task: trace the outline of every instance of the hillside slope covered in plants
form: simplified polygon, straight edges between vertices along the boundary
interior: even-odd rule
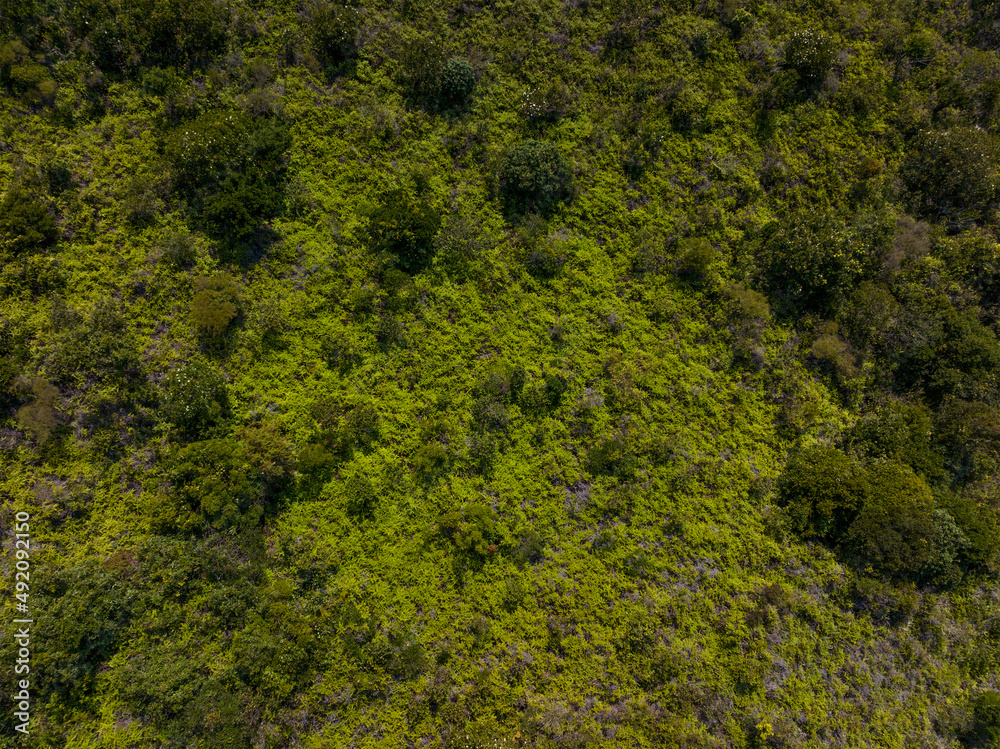
[[[1000,186],[1000,6],[990,2],[586,0],[304,0],[29,0],[0,3],[0,470],[3,631],[15,614],[14,513],[31,514],[32,745],[39,747],[906,747],[1000,747]],[[12,701],[17,643],[5,634],[0,646],[0,746],[20,747]]]

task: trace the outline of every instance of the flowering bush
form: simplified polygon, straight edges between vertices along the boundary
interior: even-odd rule
[[[197,361],[174,368],[167,376],[164,383],[163,410],[168,419],[182,433],[188,436],[196,436],[206,431],[228,413],[228,400],[225,382],[220,373],[204,362]]]

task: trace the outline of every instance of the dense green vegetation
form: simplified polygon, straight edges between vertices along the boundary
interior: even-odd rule
[[[998,9],[991,3],[579,0],[425,2],[190,0],[0,2],[0,512],[3,630],[14,617],[14,512],[31,513],[32,737],[34,747],[892,747],[996,747],[1000,741],[1000,191]],[[0,641],[0,747],[22,745],[13,728],[15,642]]]

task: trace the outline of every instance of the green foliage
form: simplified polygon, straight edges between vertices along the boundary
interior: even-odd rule
[[[795,73],[797,87],[807,92],[815,90],[822,85],[836,60],[837,50],[833,40],[825,34],[812,30],[804,30],[793,33],[786,41],[783,48],[783,63],[786,68]]]
[[[195,279],[194,284],[195,293],[191,306],[191,318],[200,335],[208,339],[216,338],[225,332],[240,310],[241,304],[238,285],[234,277],[223,271],[212,276],[201,276]]]
[[[954,127],[947,130],[922,132],[916,139],[909,155],[901,167],[900,175],[912,198],[912,209],[917,214],[957,224],[984,218],[986,212],[995,208],[998,196],[997,181],[1000,168],[1000,150],[995,136],[978,128]]]
[[[353,516],[360,519],[371,519],[378,502],[378,496],[374,487],[368,477],[362,473],[354,473],[347,481],[345,485],[345,492],[347,499],[347,511]]]
[[[500,187],[507,209],[513,212],[528,212],[549,213],[560,204],[569,200],[573,193],[573,175],[569,164],[555,144],[529,140],[521,143],[507,153],[501,166],[499,176]]]
[[[498,551],[500,539],[495,517],[489,507],[476,503],[444,513],[438,518],[438,528],[441,534],[453,544],[456,550],[480,561]]]
[[[63,569],[47,570],[37,577],[32,589],[32,600],[38,616],[44,615],[51,626],[32,633],[37,639],[31,664],[39,669],[34,694],[38,699],[60,697],[71,702],[83,699],[93,691],[98,673],[120,646],[131,618],[142,610],[143,598],[138,580],[115,574],[110,565],[102,566],[80,566]]]
[[[933,322],[929,332],[932,338],[918,342],[901,357],[897,378],[901,385],[908,389],[922,388],[930,402],[936,405],[949,396],[966,400],[994,400],[998,391],[997,371],[1000,366],[1000,345],[994,332],[980,322],[972,311],[959,311],[948,305]]]
[[[809,211],[785,216],[764,229],[758,261],[764,285],[783,311],[795,309],[825,315],[835,308],[861,278],[879,264],[891,231],[887,224],[867,226],[860,222],[851,227],[832,215],[821,212]]]
[[[925,563],[932,557],[932,545],[939,533],[935,525],[933,496],[927,484],[907,466],[893,462],[883,462],[875,465],[869,473],[869,490],[863,506],[843,538],[841,548],[844,554],[858,569],[873,570],[878,573],[901,578],[913,578],[918,576]],[[942,534],[948,530],[942,526]]]
[[[720,253],[714,248],[709,240],[703,237],[684,239],[680,244],[678,250],[678,271],[682,277],[699,282],[704,282],[707,278],[710,267],[720,259]]]
[[[433,259],[434,241],[442,222],[441,213],[423,197],[415,199],[406,189],[400,188],[389,193],[384,197],[382,205],[371,214],[368,227],[369,247],[376,253],[387,253],[391,262],[404,271],[411,274],[418,273],[428,267]]]
[[[361,16],[361,10],[346,3],[342,4],[320,0],[316,0],[306,4],[303,14],[303,20],[310,32],[313,48],[320,62],[327,67],[336,66],[352,58],[357,52],[357,34]]]
[[[58,237],[58,231],[54,220],[43,204],[22,189],[11,188],[0,203],[0,248],[5,253],[16,256],[35,251],[46,249],[55,243]]]
[[[18,426],[29,433],[37,443],[42,444],[51,436],[58,424],[58,413],[56,407],[60,393],[56,387],[42,378],[36,378],[31,385],[32,401],[18,409],[16,416]]]
[[[284,208],[286,153],[292,144],[286,123],[276,120],[252,120],[242,113],[210,111],[179,127],[168,137],[165,150],[174,171],[175,186],[207,234],[228,243],[246,243],[264,221],[274,217]]]
[[[970,702],[973,720],[970,729],[963,735],[963,745],[967,747],[987,747],[996,746],[1000,741],[1000,692],[992,691],[985,691],[973,698]]]
[[[167,473],[167,493],[153,509],[152,524],[159,532],[202,533],[211,529],[221,531],[258,522],[267,499],[263,492],[263,487],[248,464],[249,455],[246,446],[232,439],[212,439],[191,443],[178,449],[170,458]]]
[[[208,430],[228,414],[229,407],[226,383],[222,375],[205,362],[195,361],[175,368],[164,379],[162,404],[164,415],[183,436],[192,437],[207,434]]]
[[[860,458],[865,461],[884,459],[892,460],[906,464],[927,480],[933,482],[943,477],[943,462],[940,453],[934,449],[933,426],[930,411],[925,404],[900,401],[891,401],[885,405],[861,417],[847,432],[844,439],[845,445]]]
[[[108,72],[133,72],[142,65],[179,66],[203,64],[225,48],[228,35],[229,8],[207,0],[181,0],[124,2],[120,0],[84,0],[74,5],[70,17],[75,32],[86,41],[98,66]]]
[[[622,479],[630,478],[638,468],[638,459],[635,449],[630,440],[623,436],[613,436],[602,441],[587,451],[585,463],[588,471],[596,475],[605,475],[616,476]]]
[[[69,324],[63,339],[53,352],[48,368],[54,380],[62,384],[89,385],[104,383],[115,385],[122,393],[137,396],[145,391],[146,378],[137,342],[121,306],[106,302],[95,308],[84,325]]]
[[[475,74],[471,65],[466,61],[452,58],[448,60],[442,67],[440,87],[443,101],[448,105],[460,107],[466,105],[472,94],[476,83]]]
[[[831,447],[815,446],[796,452],[790,459],[778,483],[779,502],[787,509],[794,530],[807,538],[815,538],[835,544],[847,531],[864,505],[868,491],[868,480],[863,470],[844,453]]]
[[[161,261],[176,269],[184,269],[190,267],[195,261],[197,254],[194,240],[190,233],[181,230],[167,231],[160,240]]]

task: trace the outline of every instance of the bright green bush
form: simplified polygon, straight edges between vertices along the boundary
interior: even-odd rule
[[[184,436],[193,437],[203,434],[228,414],[228,400],[226,383],[221,374],[204,362],[197,361],[176,367],[165,377],[162,405],[165,416]]]
[[[568,201],[573,193],[573,175],[569,164],[555,145],[532,140],[523,142],[510,151],[504,158],[499,175],[500,188],[508,210],[515,212],[532,212],[547,213],[555,209],[558,204]]]

